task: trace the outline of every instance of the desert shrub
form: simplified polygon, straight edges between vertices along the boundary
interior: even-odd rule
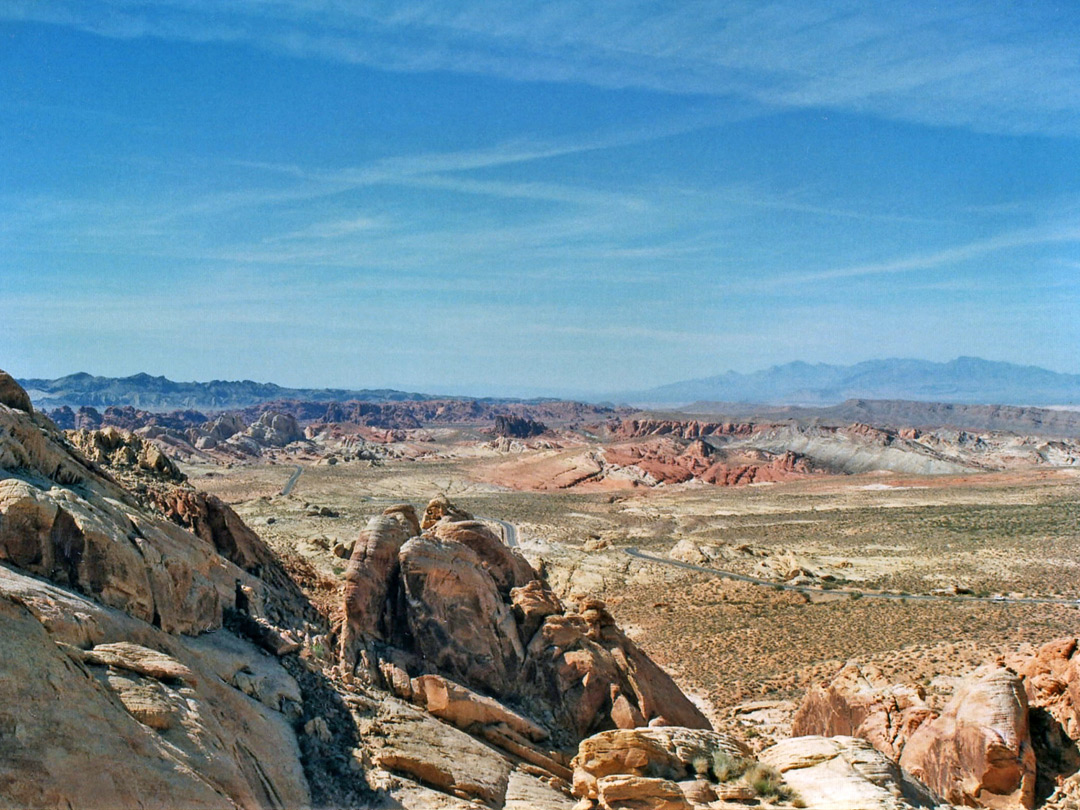
[[[722,750],[715,750],[712,756],[712,770],[715,781],[721,783],[730,781],[743,775],[751,765],[751,761],[743,757],[731,754]]]
[[[710,765],[709,758],[703,755],[701,755],[694,758],[691,763],[692,769],[696,776],[701,777],[707,777],[710,769]]]
[[[781,775],[776,769],[763,763],[755,762],[746,771],[744,779],[759,796],[776,798],[782,801],[789,801],[794,799],[795,795],[791,788],[785,784]]]

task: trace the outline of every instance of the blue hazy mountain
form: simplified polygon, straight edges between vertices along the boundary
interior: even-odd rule
[[[906,359],[871,360],[847,366],[793,362],[750,373],[727,372],[719,375],[677,382],[642,391],[622,394],[617,399],[638,403],[681,404],[696,402],[720,402],[813,405],[831,405],[850,399],[891,399],[982,404],[1044,405],[1080,405],[1080,375],[1064,374],[1033,366],[1026,366],[971,357],[960,357],[947,362]]]

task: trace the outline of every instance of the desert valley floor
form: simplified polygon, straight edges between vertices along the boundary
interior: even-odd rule
[[[879,665],[891,678],[921,682],[939,703],[952,692],[956,675],[1021,646],[1076,632],[1080,619],[1080,598],[1080,476],[1074,469],[930,476],[876,473],[734,487],[687,485],[609,493],[521,492],[488,483],[490,458],[395,460],[370,467],[366,462],[304,465],[289,496],[279,494],[295,470],[291,462],[241,465],[184,465],[194,485],[223,498],[280,553],[303,556],[329,583],[341,578],[347,562],[333,554],[334,545],[350,545],[370,517],[399,502],[422,505],[439,493],[476,515],[511,521],[518,529],[518,545],[531,562],[540,563],[561,595],[602,597],[627,632],[701,702],[717,728],[744,725],[759,747],[787,734],[796,703],[811,683],[832,676],[848,659]],[[625,553],[629,549],[785,583],[800,575],[821,591],[811,597],[648,562]],[[940,602],[831,595],[833,589],[941,595]],[[1065,604],[1004,604],[999,597],[1060,597]],[[945,595],[957,591],[978,595],[980,600],[950,601]]]

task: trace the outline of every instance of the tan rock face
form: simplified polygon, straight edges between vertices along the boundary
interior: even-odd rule
[[[808,736],[787,739],[761,752],[760,760],[778,770],[806,807],[815,810],[902,810],[906,808],[930,808],[944,806],[926,787],[907,776],[897,764],[875,749],[865,740],[852,737],[832,737]]]
[[[6,568],[0,570],[0,730],[0,805],[7,807],[66,807],[89,810],[119,807],[257,808],[306,806],[310,800],[295,736],[285,718],[203,667],[207,656],[190,651],[183,640],[77,594]],[[259,653],[237,638],[219,630],[250,657]],[[289,680],[280,666],[267,660],[277,679]]]
[[[1019,677],[1009,669],[993,665],[980,668],[961,682],[939,718],[924,724],[911,736],[900,759],[900,765],[952,803],[998,808],[1032,808],[1034,803],[1035,779],[1035,757],[1029,733],[1027,697]]]
[[[496,694],[509,694],[525,654],[510,607],[501,600],[496,583],[471,548],[455,542],[444,542],[433,538],[417,537],[405,543],[398,554],[407,609],[406,620],[417,651],[433,666],[456,680]]]
[[[383,622],[388,590],[397,575],[399,550],[412,534],[413,525],[405,514],[396,513],[372,518],[355,543],[345,577],[344,597],[346,621],[342,631],[342,656],[353,667],[361,646],[367,640],[385,638],[385,629]]]
[[[605,776],[598,780],[598,798],[600,806],[604,810],[691,810],[691,806],[678,784],[670,780],[622,774]]]
[[[573,792],[578,798],[597,799],[600,795],[600,782],[606,777],[621,775],[640,777],[657,774],[673,782],[695,777],[695,762],[710,762],[715,753],[720,752],[736,757],[749,757],[749,750],[739,740],[717,732],[679,727],[657,727],[604,731],[582,740],[573,761]],[[681,790],[675,786],[679,799],[685,800]]]
[[[898,759],[908,739],[921,724],[937,716],[926,704],[922,690],[915,685],[899,685],[890,683],[877,668],[848,663],[830,683],[813,685],[793,718],[792,736],[855,736],[868,740],[875,748],[894,760]]]

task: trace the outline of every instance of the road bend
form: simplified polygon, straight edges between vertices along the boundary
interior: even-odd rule
[[[630,556],[656,564],[665,565],[771,588],[775,590],[796,592],[806,595],[830,595],[905,601],[975,602],[984,605],[1019,604],[1045,604],[1075,606],[1080,605],[1080,600],[1031,597],[1014,597],[998,596],[988,597],[957,595],[911,594],[836,588],[829,589],[788,584],[656,556],[641,551],[634,546],[622,550]]]
[[[303,471],[302,466],[296,465],[292,474],[280,492],[280,496],[287,496],[291,493]]]

